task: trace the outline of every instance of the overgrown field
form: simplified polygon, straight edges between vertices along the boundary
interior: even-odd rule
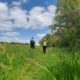
[[[48,48],[47,53],[48,54],[44,54],[42,53],[42,49],[41,47],[37,47],[33,50],[30,49],[29,46],[25,45],[13,44],[7,44],[3,45],[0,45],[0,80],[80,80],[80,52],[78,51],[73,54],[74,53],[68,52],[64,49],[54,48]]]

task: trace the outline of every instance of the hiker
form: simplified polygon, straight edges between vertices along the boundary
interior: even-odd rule
[[[43,53],[46,53],[47,45],[47,43],[46,38],[43,42]]]
[[[30,46],[33,50],[35,47],[35,42],[33,36],[32,39],[30,41]]]

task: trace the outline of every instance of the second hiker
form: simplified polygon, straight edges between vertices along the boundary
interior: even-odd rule
[[[43,44],[43,53],[46,53],[47,47],[47,43],[46,39],[44,39]]]

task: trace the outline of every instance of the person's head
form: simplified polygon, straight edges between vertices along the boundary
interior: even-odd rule
[[[34,40],[34,37],[32,37],[31,40]]]
[[[46,39],[43,40],[46,41]]]
[[[33,36],[32,39],[34,39]]]

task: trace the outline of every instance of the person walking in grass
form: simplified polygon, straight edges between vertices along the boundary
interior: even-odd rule
[[[30,41],[30,46],[33,50],[35,47],[35,41],[33,37],[32,38]]]
[[[46,39],[44,39],[43,44],[43,53],[46,53],[47,47],[47,43]]]

